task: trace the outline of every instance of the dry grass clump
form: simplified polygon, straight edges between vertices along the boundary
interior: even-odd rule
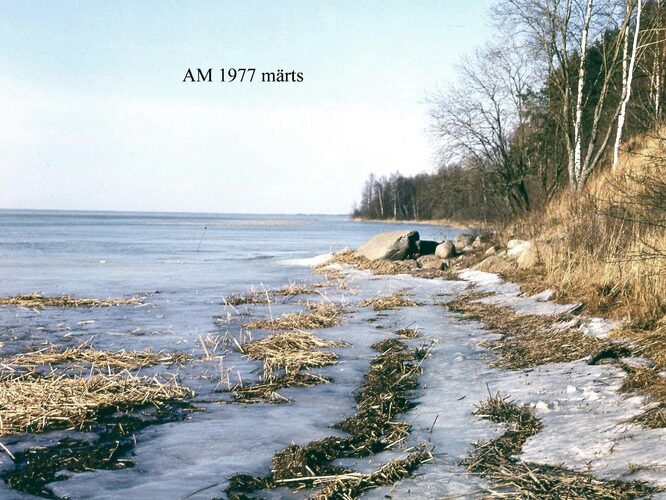
[[[250,290],[249,292],[237,294],[233,294],[227,297],[223,297],[223,305],[238,306],[243,305],[269,304],[274,302],[269,293],[255,290]]]
[[[262,339],[241,345],[242,352],[251,358],[264,361],[264,374],[271,374],[274,370],[283,369],[288,373],[292,373],[301,369],[326,366],[337,363],[337,357],[334,353],[314,350],[323,348],[346,347],[347,343],[336,341],[329,341],[319,338],[308,332],[302,331],[294,331],[290,332],[271,335]]]
[[[365,474],[357,473],[350,473],[331,476],[324,476],[312,481],[313,486],[323,483],[329,483],[324,488],[314,493],[311,497],[316,500],[343,499],[349,499],[356,498],[365,492],[380,486],[393,484],[406,477],[423,464],[432,460],[432,454],[425,450],[417,450],[404,457],[392,460],[370,473]]]
[[[662,428],[666,427],[666,379],[659,372],[657,368],[644,368],[625,368],[627,371],[627,375],[623,381],[621,392],[630,393],[636,393],[648,397],[648,402],[652,403],[650,408],[630,420],[633,422],[649,428]]]
[[[411,328],[404,328],[397,331],[396,334],[397,335],[403,338],[417,338],[421,336],[417,329]]]
[[[376,311],[380,311],[394,309],[402,307],[409,307],[418,306],[419,304],[411,300],[402,294],[391,294],[393,295],[377,296],[363,301],[360,305],[364,307],[370,307]]]
[[[0,298],[0,305],[6,305],[30,308],[59,307],[110,307],[124,305],[140,305],[143,303],[137,298],[115,298],[103,299],[77,298],[70,295],[66,295],[55,297],[50,297],[44,296],[38,293],[26,294]]]
[[[495,305],[478,301],[489,295],[476,292],[462,294],[445,305],[450,310],[462,314],[463,319],[483,322],[485,328],[502,334],[502,339],[483,342],[499,356],[495,365],[511,369],[527,368],[543,364],[575,361],[595,354],[605,349],[609,349],[613,344],[606,340],[586,335],[574,327],[557,328],[555,324],[570,319],[565,315],[542,315],[518,314],[510,307]]]
[[[185,353],[170,353],[146,351],[110,351],[98,350],[86,345],[62,349],[52,346],[37,351],[19,354],[0,361],[3,365],[16,366],[26,366],[55,365],[67,363],[89,363],[99,368],[107,367],[127,370],[160,364],[172,365],[186,362],[191,358]]]
[[[336,326],[340,323],[342,312],[340,308],[331,302],[322,302],[318,303],[310,303],[306,304],[307,311],[302,311],[298,313],[288,313],[276,318],[257,320],[251,322],[245,325],[247,329],[289,330],[326,328]]]
[[[496,485],[490,493],[508,498],[539,499],[545,498],[556,499],[629,499],[646,496],[657,491],[643,482],[628,482],[600,479],[564,468],[520,461],[517,457],[528,438],[538,433],[542,427],[540,420],[535,417],[529,408],[519,406],[503,397],[498,393],[479,405],[474,413],[480,418],[505,425],[507,429],[500,437],[484,443],[476,443],[473,454],[461,462],[470,472],[486,478]]]
[[[287,297],[287,298],[300,295],[310,295],[318,293],[318,289],[331,286],[329,282],[299,283],[290,282],[280,289],[272,290],[270,289],[258,290],[254,288],[245,293],[237,294],[233,294],[228,297],[223,298],[223,304],[232,306],[245,305],[267,304],[274,303],[277,296]]]
[[[286,285],[274,293],[287,297],[295,296],[300,295],[309,295],[313,294],[318,293],[318,289],[328,287],[332,285],[327,282],[301,283],[295,283],[291,282]]]
[[[282,375],[278,377],[273,377],[256,384],[245,386],[238,385],[232,389],[235,402],[248,404],[261,403],[281,404],[290,402],[290,400],[276,392],[280,389],[287,388],[300,388],[311,387],[319,384],[332,382],[330,378],[309,373],[299,372]]]
[[[419,357],[416,349],[411,349],[398,339],[388,339],[372,347],[380,353],[372,360],[363,385],[356,395],[357,409],[355,415],[333,426],[348,433],[346,437],[330,436],[303,446],[291,445],[274,455],[272,461],[272,473],[266,477],[239,475],[232,477],[226,492],[230,498],[241,498],[244,494],[287,485],[310,488],[323,482],[330,482],[330,486],[314,494],[325,498],[346,498],[345,494],[357,494],[371,487],[392,482],[401,478],[426,460],[423,454],[415,455],[408,461],[401,461],[368,475],[358,474],[331,464],[335,459],[368,456],[395,446],[404,440],[411,428],[410,423],[397,421],[396,417],[413,406],[408,397],[410,392],[416,388],[420,369]]]
[[[158,406],[169,401],[186,399],[193,395],[192,391],[179,385],[175,380],[161,384],[157,379],[133,376],[127,373],[107,375],[99,374],[90,377],[40,376],[33,374],[27,374],[16,377],[0,375],[0,435],[4,435],[28,432],[38,432],[58,428],[82,428],[85,424],[93,422],[100,413],[108,410],[121,411],[149,404]]]

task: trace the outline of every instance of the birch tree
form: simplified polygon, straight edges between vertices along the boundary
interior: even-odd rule
[[[636,17],[632,50],[630,58],[628,60],[628,52],[629,38],[628,34],[624,36],[623,45],[622,91],[622,96],[618,120],[616,136],[614,147],[612,168],[615,169],[619,162],[619,153],[626,116],[626,108],[631,96],[631,90],[633,79],[634,69],[636,62],[641,21],[642,7],[642,0],[637,0],[637,4]],[[633,2],[628,0],[627,3],[627,17],[630,17],[633,10]]]

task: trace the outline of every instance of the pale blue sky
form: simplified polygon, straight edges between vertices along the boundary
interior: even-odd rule
[[[348,213],[370,171],[384,175],[396,170],[410,174],[434,169],[434,148],[427,131],[429,124],[425,96],[439,84],[453,78],[455,63],[488,35],[488,0],[345,1],[290,0],[193,2],[141,1],[15,1],[0,1],[0,208],[17,208],[280,213]],[[303,71],[304,83],[181,83],[187,68],[255,67],[259,72],[280,69]]]

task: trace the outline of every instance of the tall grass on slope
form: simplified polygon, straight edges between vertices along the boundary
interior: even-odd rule
[[[585,302],[590,312],[617,318],[629,318],[625,331],[617,333],[637,341],[640,351],[662,367],[666,366],[666,127],[658,133],[631,145],[615,171],[604,171],[591,181],[584,192],[574,197],[567,193],[555,200],[542,213],[536,213],[517,223],[512,228],[515,235],[533,240],[538,252],[540,265],[532,274],[537,275],[541,286],[555,286],[561,300]]]

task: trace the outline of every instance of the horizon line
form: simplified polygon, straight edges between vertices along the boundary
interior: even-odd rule
[[[270,212],[209,212],[187,211],[169,211],[147,210],[89,209],[64,209],[42,208],[0,208],[0,212],[52,212],[69,213],[73,212],[84,213],[101,213],[134,214],[155,214],[178,215],[255,215],[259,216],[263,215],[290,216],[351,216],[351,213],[310,213],[300,212],[292,213]]]

